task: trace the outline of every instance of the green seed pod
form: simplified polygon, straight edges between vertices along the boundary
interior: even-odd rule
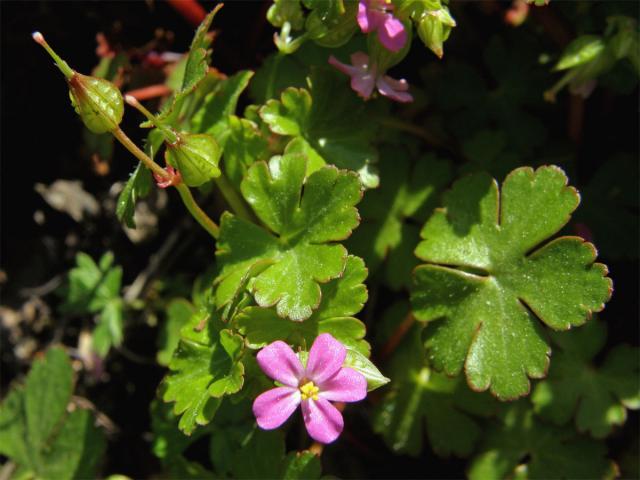
[[[167,163],[177,169],[180,173],[185,184],[191,187],[197,187],[212,179],[220,176],[221,172],[218,166],[222,151],[214,137],[208,134],[190,134],[180,133],[176,142],[172,143],[166,142],[167,147],[165,158]]]
[[[87,128],[94,133],[103,133],[115,130],[121,122],[124,111],[123,99],[120,91],[115,85],[105,79],[87,76],[77,73],[68,80],[70,97],[73,106]]]
[[[122,96],[118,88],[110,82],[104,79],[83,75],[76,72],[54,52],[45,40],[41,33],[35,32],[32,36],[34,40],[44,48],[54,60],[56,64],[65,76],[69,87],[69,94],[74,108],[87,128],[94,133],[104,133],[116,130],[122,119],[124,111],[124,105]]]

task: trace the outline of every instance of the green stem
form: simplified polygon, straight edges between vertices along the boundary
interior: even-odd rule
[[[169,174],[161,167],[150,158],[122,131],[120,127],[117,127],[112,133],[117,140],[150,170],[155,174],[164,179],[169,179]]]
[[[45,49],[54,60],[56,64],[61,71],[68,80],[72,78],[75,73],[64,60],[61,59],[48,44],[41,33],[36,31],[32,34],[32,38]]]
[[[174,186],[178,191],[185,206],[191,214],[202,227],[216,239],[219,237],[219,227],[197,204],[194,199],[189,188],[184,183],[180,183]]]
[[[204,229],[217,239],[219,235],[219,227],[196,203],[188,187],[182,183],[175,185],[185,206],[190,213]],[[161,167],[150,158],[118,127],[112,133],[125,147],[149,169],[154,173],[164,179],[169,179],[169,174]]]
[[[215,179],[215,182],[227,202],[232,209],[238,216],[250,221],[255,222],[255,218],[251,211],[247,207],[241,197],[237,193],[224,174],[221,175],[221,176]]]
[[[174,131],[158,122],[157,118],[148,110],[134,97],[130,95],[125,95],[124,100],[131,106],[135,108],[139,111],[161,132],[162,132],[168,142],[172,143],[176,143],[179,138],[177,134]]]

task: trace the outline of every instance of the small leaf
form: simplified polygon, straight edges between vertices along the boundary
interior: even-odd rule
[[[356,350],[348,349],[345,361],[345,366],[352,368],[362,374],[367,379],[368,391],[371,391],[381,387],[390,382],[390,379],[384,376],[372,362],[365,356]]]
[[[367,329],[361,321],[352,317],[361,310],[367,298],[367,290],[363,283],[367,274],[363,261],[356,257],[348,256],[343,277],[335,279],[321,286],[322,296],[321,304],[305,322],[298,322],[280,318],[273,309],[254,307],[245,308],[236,318],[236,325],[245,336],[249,348],[260,348],[276,340],[284,340],[292,344],[305,348],[310,347],[317,336],[322,333],[329,333],[349,348],[357,351],[364,355],[369,356],[369,345],[363,338]]]
[[[578,435],[571,429],[560,429],[538,421],[529,407],[523,400],[507,407],[501,415],[500,421],[487,429],[479,455],[472,461],[468,474],[470,480],[483,480],[489,478],[512,478],[517,470],[524,471],[524,478],[614,478],[617,470],[615,464],[606,457],[607,451],[606,445]]]
[[[96,313],[100,311],[113,299],[118,297],[121,286],[122,271],[120,267],[112,267],[113,254],[109,252],[104,254],[97,265],[89,255],[81,252],[76,255],[76,266],[68,273],[69,286],[64,305],[66,311],[80,314],[89,313]]]
[[[307,175],[311,173],[324,164],[330,164],[358,172],[365,187],[372,188],[377,186],[379,179],[372,170],[372,166],[377,160],[376,150],[371,146],[376,126],[368,107],[347,89],[340,78],[332,72],[324,71],[315,71],[310,79],[311,89],[288,88],[283,91],[279,100],[270,100],[260,110],[260,116],[273,132],[282,135],[291,136],[295,147],[288,147],[287,152],[303,152],[312,160],[307,165]],[[352,125],[359,125],[356,130]]]
[[[422,229],[423,240],[416,249],[416,255],[429,263],[415,269],[415,288],[412,295],[415,315],[420,320],[431,322],[427,331],[426,346],[434,367],[451,375],[457,374],[464,366],[469,384],[475,390],[491,389],[492,393],[502,399],[513,399],[529,392],[529,378],[541,378],[546,374],[550,349],[538,319],[555,330],[564,330],[583,324],[592,312],[601,310],[611,294],[611,283],[605,265],[594,263],[595,248],[578,237],[564,237],[539,246],[566,224],[579,201],[576,191],[566,185],[567,178],[558,167],[542,167],[537,170],[523,168],[513,171],[504,182],[501,197],[496,182],[484,175],[471,176],[458,181],[444,199],[445,208],[435,212]]]
[[[317,479],[321,478],[321,463],[319,457],[315,454],[309,451],[304,451],[302,452],[290,452],[285,459],[285,469],[282,478],[285,480],[294,480]]]
[[[599,369],[592,365],[593,358],[604,345],[606,336],[606,325],[593,319],[583,328],[560,335],[554,333],[552,338],[559,344],[559,350],[554,352],[554,361],[547,379],[539,383],[533,392],[532,399],[536,413],[560,425],[566,424],[574,415],[578,431],[590,433],[594,438],[603,438],[610,434],[614,426],[623,424],[626,419],[626,409],[640,409],[640,384],[639,377],[640,369],[637,361],[639,350],[622,344],[613,350]]]
[[[306,161],[296,154],[273,158],[268,164],[261,162],[252,166],[241,186],[243,195],[269,231],[229,214],[222,215],[217,257],[221,267],[216,303],[220,307],[228,303],[248,269],[260,259],[274,262],[256,276],[251,285],[251,290],[258,305],[266,307],[276,305],[278,315],[295,320],[304,320],[310,316],[321,300],[320,284],[341,276],[346,262],[346,248],[336,242],[347,237],[359,220],[355,206],[361,198],[360,184],[356,176],[327,166],[311,175],[305,182]]]
[[[118,198],[116,210],[116,214],[119,221],[123,223],[130,228],[136,228],[134,216],[135,210],[135,206],[138,200],[147,196],[151,190],[152,180],[150,171],[140,162],[127,181]]]
[[[194,315],[182,330],[182,337],[169,364],[170,371],[162,382],[163,400],[167,402],[175,402],[174,413],[180,416],[179,427],[185,434],[190,435],[198,425],[205,425],[210,422],[221,403],[221,396],[238,392],[243,386],[244,368],[239,358],[242,347],[242,338],[225,330],[218,330],[212,325],[216,319],[209,319],[202,330],[198,331],[203,320],[201,316]],[[209,318],[206,313],[204,319]]]
[[[166,320],[162,323],[158,339],[158,352],[156,357],[159,364],[166,366],[168,365],[176,348],[177,348],[180,338],[180,332],[182,328],[190,319],[195,312],[195,308],[191,303],[184,299],[179,298],[171,301],[166,309]]]
[[[92,346],[95,352],[104,359],[112,346],[117,347],[121,345],[123,338],[123,304],[121,298],[116,298],[109,301],[100,313],[98,324],[92,334]]]
[[[431,370],[425,362],[423,348],[420,337],[421,329],[418,325],[414,325],[392,357],[389,368],[393,382],[374,413],[373,422],[374,430],[382,435],[391,449],[415,456],[419,455],[423,447],[423,432],[427,433],[431,447],[439,455],[467,456],[471,453],[480,437],[480,426],[467,412],[463,391],[468,390],[460,378],[450,378]],[[474,396],[472,403],[479,407],[490,408],[485,397],[476,393],[469,393]]]

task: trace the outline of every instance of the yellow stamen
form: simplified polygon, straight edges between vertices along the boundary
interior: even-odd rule
[[[310,398],[314,400],[318,400],[319,388],[311,381],[310,381],[299,387],[300,388],[302,400],[306,400]]]

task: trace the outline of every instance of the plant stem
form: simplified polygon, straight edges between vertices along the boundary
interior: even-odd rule
[[[169,179],[169,174],[161,167],[150,158],[118,127],[112,132],[117,140],[150,170],[155,174],[164,179]]]
[[[188,187],[182,183],[175,185],[186,208],[201,226],[216,239],[219,237],[219,227],[196,203]],[[160,178],[165,179],[169,179],[169,174],[161,167],[150,158],[118,127],[112,133],[122,144],[126,148],[149,169]]]
[[[180,183],[174,186],[178,191],[184,204],[191,214],[202,227],[216,239],[219,237],[219,227],[197,204],[194,199],[189,188],[184,183]]]
[[[250,221],[254,222],[255,218],[251,211],[247,207],[241,197],[237,193],[224,174],[219,177],[215,178],[215,182],[228,204],[238,216]]]

